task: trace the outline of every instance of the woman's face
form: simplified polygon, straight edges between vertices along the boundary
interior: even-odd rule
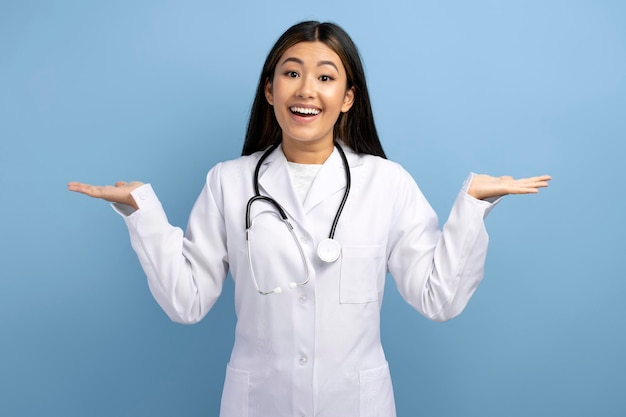
[[[265,92],[269,104],[273,106],[275,115],[282,130],[283,145],[312,145],[333,146],[333,128],[341,112],[347,112],[352,106],[355,94],[353,88],[347,90],[347,77],[345,69],[338,55],[323,43],[317,42],[301,42],[287,49],[278,62],[272,80],[267,82]]]

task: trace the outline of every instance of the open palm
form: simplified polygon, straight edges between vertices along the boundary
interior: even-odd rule
[[[138,209],[138,207],[134,199],[130,193],[144,183],[136,181],[129,182],[118,181],[113,186],[109,185],[101,186],[93,185],[77,182],[72,182],[68,183],[68,190],[81,193],[94,198],[99,198],[111,202],[125,204]]]
[[[510,176],[495,177],[484,174],[480,174],[473,177],[468,193],[478,199],[484,199],[511,194],[531,194],[538,193],[539,188],[548,187],[548,182],[552,178],[548,175],[544,175],[526,178],[516,179]]]

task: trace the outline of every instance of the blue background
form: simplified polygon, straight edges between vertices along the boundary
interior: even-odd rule
[[[215,416],[233,336],[234,319],[231,282],[213,311],[197,326],[171,324],[150,295],[121,219],[104,203],[65,191],[70,179],[105,185],[121,179],[152,182],[174,224],[184,227],[207,170],[218,161],[238,157],[261,64],[274,41],[289,25],[304,19],[332,20],[342,25],[358,44],[364,60],[377,123],[386,151],[412,173],[443,222],[463,180],[470,171],[519,177],[547,173],[554,177],[551,187],[537,196],[507,197],[486,220],[491,239],[485,280],[462,316],[445,324],[430,323],[401,301],[390,279],[383,309],[383,335],[394,381],[399,416],[626,416],[626,318],[624,257],[625,209],[623,162],[626,133],[626,3],[619,1],[344,1],[287,2],[281,1],[4,1],[0,3],[0,403],[1,416]]]

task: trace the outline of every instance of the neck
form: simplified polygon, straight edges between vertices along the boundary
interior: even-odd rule
[[[283,153],[288,161],[303,164],[323,164],[333,152],[334,148],[334,142],[319,144],[321,143],[294,143],[290,141],[283,141],[282,146]]]

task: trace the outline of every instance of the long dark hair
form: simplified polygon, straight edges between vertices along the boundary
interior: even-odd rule
[[[319,41],[325,44],[339,56],[346,70],[348,89],[355,88],[355,100],[350,110],[339,115],[334,127],[334,137],[340,139],[355,152],[386,157],[379,139],[373,117],[363,66],[356,46],[346,32],[336,24],[313,21],[305,21],[290,27],[277,41],[266,58],[259,81],[248,124],[242,155],[248,155],[281,141],[282,131],[265,96],[265,87],[267,82],[272,82],[275,70],[279,60],[286,50],[298,43]]]

